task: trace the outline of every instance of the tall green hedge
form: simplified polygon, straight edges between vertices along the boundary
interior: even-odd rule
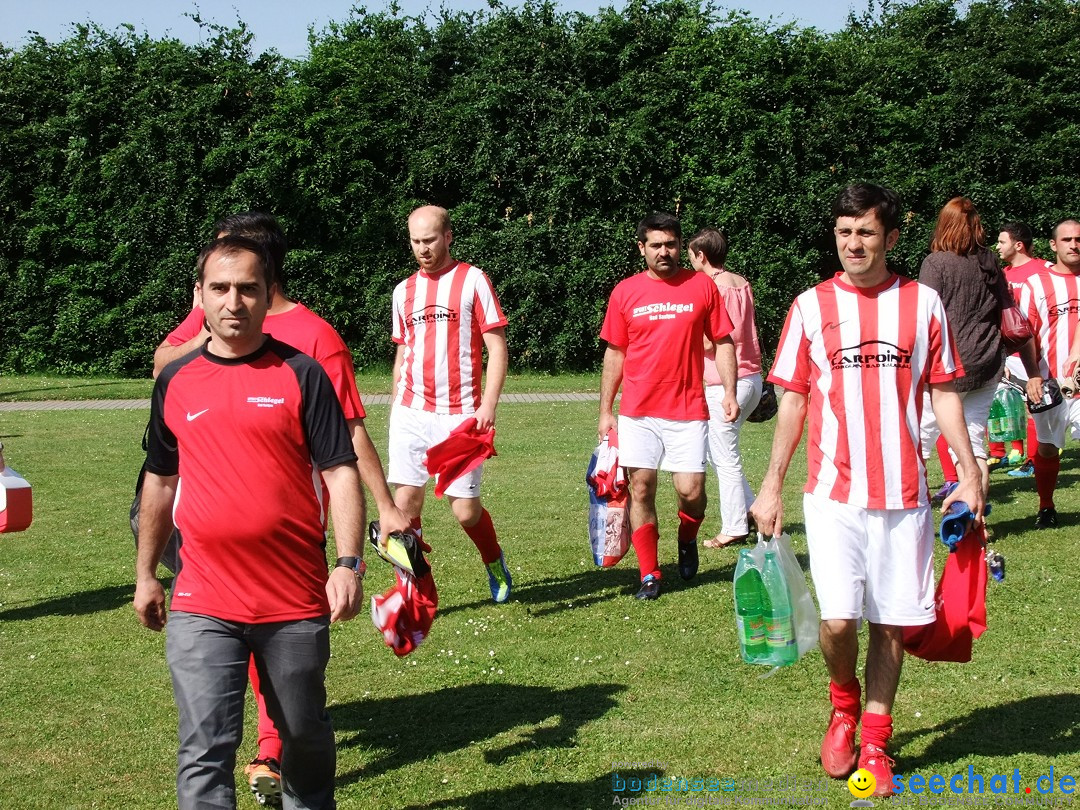
[[[852,17],[838,34],[771,25],[680,0],[632,1],[621,11],[567,13],[535,0],[518,9],[443,13],[434,21],[361,11],[313,36],[304,60],[252,53],[250,31],[207,25],[201,46],[81,25],[68,40],[0,51],[0,370],[145,374],[153,349],[190,304],[193,257],[218,216],[247,207],[274,211],[289,231],[288,290],[336,324],[362,365],[389,359],[389,298],[394,284],[412,269],[403,222],[412,206],[429,201],[452,209],[456,255],[486,268],[504,301],[514,366],[546,370],[595,368],[599,357],[598,328],[608,293],[616,281],[640,267],[632,231],[640,216],[655,208],[679,213],[687,232],[708,224],[724,227],[733,244],[730,264],[754,280],[763,342],[769,352],[793,295],[836,269],[827,211],[830,197],[846,182],[867,179],[895,186],[909,211],[893,261],[901,272],[916,273],[937,209],[955,193],[973,197],[992,233],[1004,219],[1023,218],[1044,235],[1055,219],[1078,212],[1074,158],[1080,151],[1080,5],[1072,0],[986,0],[959,12],[952,0],[922,0]]]

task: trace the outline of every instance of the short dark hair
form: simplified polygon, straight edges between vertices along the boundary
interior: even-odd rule
[[[726,235],[720,229],[703,228],[694,235],[688,242],[688,250],[698,253],[703,253],[711,266],[718,267],[724,266],[729,247]]]
[[[637,240],[641,243],[645,243],[647,231],[663,231],[672,233],[681,240],[682,234],[680,221],[673,215],[661,212],[653,212],[641,220],[637,228]]]
[[[198,256],[196,268],[199,282],[203,282],[206,263],[210,257],[216,254],[231,255],[241,252],[249,252],[255,255],[263,274],[268,292],[274,282],[273,267],[272,259],[268,250],[263,244],[251,238],[231,234],[216,239],[202,248]]]
[[[268,213],[257,211],[245,211],[226,216],[215,223],[215,240],[224,233],[233,236],[240,236],[256,241],[264,247],[272,262],[273,281],[278,285],[280,292],[284,292],[283,264],[288,248],[286,237],[276,218]]]
[[[1058,230],[1062,224],[1071,223],[1080,225],[1080,221],[1073,217],[1065,217],[1057,222],[1053,227],[1051,231],[1051,236],[1050,238],[1056,241]]]
[[[834,220],[844,216],[859,217],[873,211],[882,223],[887,233],[900,228],[900,200],[895,191],[879,185],[868,183],[856,183],[848,186],[839,193],[832,203],[832,214]]]
[[[1010,221],[1001,226],[1001,231],[1009,234],[1013,241],[1022,243],[1026,249],[1031,250],[1033,239],[1033,232],[1028,224],[1018,221]]]

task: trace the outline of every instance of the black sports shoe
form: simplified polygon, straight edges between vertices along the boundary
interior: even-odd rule
[[[687,580],[693,579],[698,570],[699,564],[698,545],[696,539],[692,542],[688,543],[678,543],[678,570],[682,579]]]
[[[1058,519],[1055,507],[1046,507],[1038,511],[1035,521],[1035,528],[1039,529],[1058,528]]]
[[[659,594],[659,580],[651,574],[642,579],[641,587],[634,597],[639,600],[654,600],[658,598]]]

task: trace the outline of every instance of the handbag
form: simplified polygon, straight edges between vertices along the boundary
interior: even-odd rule
[[[763,384],[761,396],[758,404],[754,410],[747,416],[747,421],[757,423],[768,421],[774,417],[778,411],[778,402],[773,384],[767,382]]]
[[[1034,336],[1029,321],[1023,315],[1018,306],[1014,305],[1003,307],[1001,313],[1001,338],[1007,354],[1013,354],[1030,339]]]

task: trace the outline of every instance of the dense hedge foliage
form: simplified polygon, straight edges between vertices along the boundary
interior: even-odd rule
[[[190,305],[193,257],[218,215],[255,207],[276,212],[289,230],[288,291],[336,324],[363,365],[391,358],[389,303],[393,284],[412,269],[403,222],[413,205],[433,201],[453,210],[456,255],[486,268],[504,300],[514,366],[548,370],[595,368],[600,354],[597,332],[608,292],[617,280],[639,268],[633,225],[652,208],[679,213],[687,233],[705,224],[725,227],[734,245],[730,264],[754,280],[765,347],[772,347],[792,296],[835,268],[827,204],[840,185],[860,178],[893,185],[910,211],[893,262],[904,273],[917,271],[937,209],[957,192],[973,197],[993,235],[1004,219],[1024,218],[1042,235],[1057,218],[1078,212],[1075,160],[1080,151],[1080,6],[1073,0],[986,0],[960,13],[952,0],[883,5],[835,34],[763,24],[743,14],[724,14],[681,0],[632,0],[624,10],[570,15],[540,1],[484,13],[444,12],[436,22],[362,11],[314,36],[304,61],[251,53],[249,31],[208,25],[202,46],[82,25],[63,43],[34,40],[20,50],[0,52],[0,369],[145,374],[154,347]]]

